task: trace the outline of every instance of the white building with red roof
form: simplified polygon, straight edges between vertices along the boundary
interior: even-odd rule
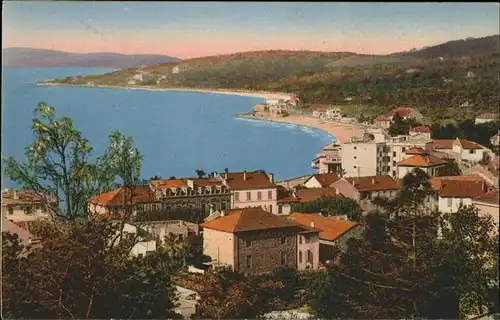
[[[424,126],[416,126],[418,127],[413,127],[409,129],[409,135],[412,136],[421,135],[427,137],[429,140],[431,137],[432,132],[431,128]]]
[[[463,139],[455,138],[457,139],[439,139],[433,140],[433,142],[430,146],[430,151],[437,151],[451,154],[455,155],[459,162],[465,161],[473,163],[476,163],[483,160],[486,154],[490,152],[490,150],[483,146],[475,142]]]
[[[478,115],[475,119],[475,124],[479,124],[497,121],[499,118],[498,119],[498,114],[490,113],[485,113]]]

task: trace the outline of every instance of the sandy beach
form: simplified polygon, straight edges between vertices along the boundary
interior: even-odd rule
[[[266,121],[284,123],[292,124],[301,126],[305,126],[321,130],[335,137],[338,142],[347,142],[351,137],[356,136],[360,136],[362,133],[362,129],[360,126],[353,124],[349,124],[337,122],[324,121],[320,122],[314,118],[294,116],[290,116],[281,118],[275,117],[257,117],[244,115],[240,115],[237,117],[259,121]]]
[[[100,88],[111,89],[134,90],[157,91],[191,92],[196,92],[212,94],[237,95],[238,96],[253,97],[267,99],[290,99],[293,95],[285,93],[258,91],[239,90],[219,89],[202,89],[177,87],[167,88],[159,88],[155,86],[136,86],[130,85],[126,86],[108,85],[96,85],[74,84],[52,83],[42,82],[36,84],[40,86],[69,87],[79,87]]]

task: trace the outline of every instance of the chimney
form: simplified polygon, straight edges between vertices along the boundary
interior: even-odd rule
[[[225,213],[222,209],[220,212],[220,216],[223,217],[225,216]]]
[[[293,187],[292,191],[292,195],[295,199],[296,196],[296,193],[297,187]]]
[[[274,183],[274,174],[273,173],[269,173],[267,174],[271,183]]]
[[[315,222],[313,221],[310,222],[310,227],[313,228],[315,228]]]
[[[191,188],[192,190],[194,187],[194,181],[189,179],[187,180],[186,181],[187,187]]]
[[[245,170],[243,174],[243,179],[246,180],[247,178],[247,173]]]
[[[339,188],[335,188],[335,194],[338,195],[340,194],[339,190],[337,189]]]
[[[18,195],[16,190],[13,190],[13,199],[17,199],[16,200],[18,199]]]
[[[228,174],[226,171],[224,174],[224,179],[228,180],[226,179],[228,179]]]

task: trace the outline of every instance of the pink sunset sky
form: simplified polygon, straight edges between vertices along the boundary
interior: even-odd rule
[[[166,2],[162,3],[114,2],[99,3],[95,2],[45,2],[37,3],[24,1],[19,3],[6,3],[4,9],[2,47],[31,47],[83,53],[96,52],[115,52],[127,54],[165,54],[181,58],[186,58],[245,51],[277,49],[291,50],[346,51],[362,53],[384,54],[423,47],[461,38],[486,36],[499,33],[498,5],[493,3],[463,4],[371,3],[210,3],[190,3]]]

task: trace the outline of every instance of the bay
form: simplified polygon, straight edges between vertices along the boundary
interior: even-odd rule
[[[310,166],[311,161],[324,145],[332,141],[331,136],[318,130],[293,125],[237,119],[232,116],[236,113],[249,112],[253,104],[265,102],[260,98],[190,92],[167,92],[135,90],[73,87],[50,87],[36,86],[34,82],[69,76],[105,73],[112,69],[92,68],[7,68],[2,70],[2,157],[12,157],[25,162],[24,150],[34,139],[30,128],[34,107],[42,101],[54,106],[58,116],[67,116],[73,119],[75,125],[94,148],[93,156],[100,156],[107,149],[109,133],[115,129],[133,137],[135,144],[144,156],[141,176],[146,179],[154,175],[183,177],[195,176],[195,169],[203,169],[207,172],[222,171],[227,168],[231,171],[256,170],[261,169],[274,173],[276,179],[284,179],[315,172]],[[19,187],[6,178],[2,169],[2,188]]]

